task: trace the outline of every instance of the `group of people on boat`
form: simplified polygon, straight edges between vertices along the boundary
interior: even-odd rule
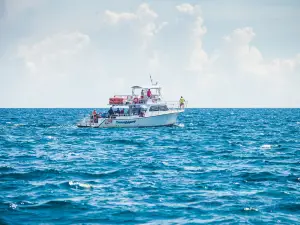
[[[142,89],[141,92],[140,100],[133,103],[143,103],[148,99],[152,98],[152,94],[150,89],[147,90],[146,97],[145,94],[144,89]]]
[[[118,115],[119,116],[124,115],[124,109],[121,109],[121,111],[118,107],[116,111],[115,112],[111,106],[110,109],[108,111],[109,118],[110,117],[114,115]]]
[[[151,98],[152,94],[150,89],[148,89],[147,93],[147,97],[150,98]],[[142,89],[141,94],[141,98],[144,98],[145,97],[144,90],[145,89]]]
[[[91,121],[95,122],[93,123],[98,123],[98,118],[105,117],[112,118],[114,116],[118,116],[125,115],[124,109],[122,107],[121,111],[118,107],[116,111],[113,110],[113,107],[110,107],[110,108],[107,113],[108,114],[102,115],[101,114],[101,113],[98,114],[95,109],[93,111],[91,117]],[[181,109],[185,107],[185,99],[181,96],[180,100],[179,101],[179,105]],[[150,98],[151,98],[152,94],[150,89],[148,89],[147,93],[147,97]],[[146,114],[140,110],[139,109],[139,113],[137,113],[141,116],[143,116]],[[144,98],[144,90],[142,90],[141,93],[141,98]]]

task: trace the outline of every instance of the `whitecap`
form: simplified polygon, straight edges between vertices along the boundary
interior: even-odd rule
[[[202,168],[198,167],[191,166],[188,166],[184,167],[184,170],[191,171],[198,171]]]
[[[25,126],[25,124],[14,124],[15,127]]]
[[[246,207],[245,209],[244,207],[244,211],[258,211],[258,209],[250,207]]]
[[[269,144],[265,144],[261,146],[261,149],[271,149],[272,147],[273,146]]]
[[[169,163],[168,162],[164,162],[163,160],[162,164],[166,166],[169,166]]]
[[[178,124],[175,124],[173,125],[181,128],[185,127],[184,126],[184,124],[182,123]]]
[[[78,187],[90,189],[92,188],[92,185],[84,183],[77,182],[69,181],[69,185],[71,186],[75,186],[77,188]]]
[[[17,204],[11,203],[9,206],[10,208],[15,209],[17,208]]]
[[[46,139],[51,140],[56,140],[58,138],[51,136],[46,136]]]

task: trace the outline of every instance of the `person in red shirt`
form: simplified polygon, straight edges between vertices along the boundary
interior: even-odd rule
[[[98,116],[96,110],[93,110],[92,116],[95,124],[96,123],[98,122]]]
[[[149,88],[147,92],[147,97],[150,98],[152,94],[151,95],[151,90]]]

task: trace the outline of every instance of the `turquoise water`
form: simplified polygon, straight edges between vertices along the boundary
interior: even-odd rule
[[[92,109],[0,109],[0,224],[180,224],[300,224],[300,109],[188,109],[179,117],[177,126],[156,128],[107,129],[77,128],[74,124]]]

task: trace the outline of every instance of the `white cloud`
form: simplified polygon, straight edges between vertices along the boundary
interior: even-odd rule
[[[232,61],[241,72],[245,72],[263,75],[266,75],[272,73],[288,73],[293,72],[299,64],[299,61],[296,56],[290,59],[276,59],[269,62],[263,58],[261,51],[256,47],[251,44],[256,34],[251,27],[243,27],[245,28],[236,29],[229,35],[224,38],[226,48],[223,51],[223,57],[231,57]]]
[[[165,22],[160,23],[156,21],[158,17],[157,13],[153,10],[152,10],[148,4],[144,3],[140,5],[139,5],[135,13],[129,12],[116,12],[109,10],[105,10],[104,15],[105,21],[111,24],[117,24],[123,21],[131,21],[136,23],[138,27],[140,33],[144,39],[150,39],[162,30],[162,28],[166,26],[169,23]],[[145,40],[143,41],[147,42],[150,40]]]
[[[154,48],[152,44],[155,37],[164,27],[168,25],[167,21],[161,22],[157,21],[159,15],[152,9],[150,7],[147,3],[143,3],[136,8],[138,9],[134,12],[117,12],[106,10],[104,14],[105,20],[109,24],[118,24],[124,21],[129,21],[133,23],[136,30],[140,37],[140,49],[145,52],[145,55],[147,59],[149,68],[156,69],[159,64],[158,58],[159,60],[159,52]]]
[[[202,40],[204,35],[206,34],[207,30],[205,26],[203,26],[203,21],[202,17],[198,16],[196,19],[193,31],[193,36],[192,40],[194,41],[194,48],[192,51],[191,55],[188,69],[194,71],[196,71],[200,72],[204,70],[206,66],[210,63],[210,60],[207,53],[204,51],[203,46]]]
[[[193,15],[195,13],[196,9],[196,7],[191,5],[192,4],[187,3],[183,3],[185,4],[177,5],[176,7],[179,12],[188,14]]]
[[[191,96],[192,102],[203,102],[208,105],[212,102],[219,102],[218,107],[288,107],[295,106],[296,102],[300,102],[299,93],[300,76],[297,76],[300,63],[300,59],[299,55],[286,59],[280,59],[268,60],[264,58],[262,53],[259,48],[253,45],[252,41],[256,35],[252,27],[243,27],[235,30],[230,34],[224,38],[224,46],[218,50],[218,57],[214,58],[210,57],[208,65],[204,71],[201,62],[205,62],[207,55],[205,52],[202,56],[199,50],[195,62],[196,69],[198,65],[197,88],[199,89],[197,97]],[[199,34],[206,33],[200,30]]]
[[[24,60],[25,64],[31,73],[40,73],[41,71],[45,72],[49,69],[50,70],[54,67],[56,68],[63,65],[63,61],[68,61],[74,55],[78,53],[85,47],[89,44],[90,40],[89,36],[85,34],[78,32],[74,32],[70,33],[60,33],[50,36],[39,42],[29,45],[24,45],[20,46],[18,52],[18,56]]]
[[[148,4],[144,3],[140,5],[139,5],[136,11],[137,12],[115,12],[110,10],[106,10],[104,13],[104,17],[106,22],[110,23],[115,24],[119,23],[123,21],[134,21],[138,20],[141,24],[147,24],[150,22],[155,20],[158,16],[156,12],[152,10]]]
[[[0,20],[1,26],[1,38],[6,54],[0,59],[0,106],[19,106],[47,107],[51,106],[72,107],[106,107],[107,99],[111,94],[128,93],[130,85],[148,83],[148,72],[163,85],[166,99],[177,100],[178,96],[183,95],[193,107],[243,107],[260,106],[264,107],[289,106],[299,106],[300,102],[299,86],[300,82],[299,70],[300,56],[281,57],[291,51],[295,51],[294,43],[285,43],[289,47],[275,46],[268,42],[268,36],[264,31],[265,21],[255,24],[256,18],[252,15],[245,20],[256,29],[246,27],[228,31],[228,27],[235,27],[241,21],[228,19],[223,13],[216,19],[214,8],[208,8],[201,4],[207,17],[203,18],[199,5],[186,4],[178,5],[174,2],[166,4],[135,4],[128,3],[117,6],[112,1],[102,2],[68,4],[59,1],[35,0],[6,0],[8,12],[2,15],[9,15],[11,20]],[[289,41],[289,35],[298,33],[286,33],[296,26],[285,22],[285,27],[275,26],[266,32],[272,32],[275,42],[277,34]],[[96,11],[104,8],[101,15],[104,20],[99,26]],[[17,51],[19,59],[14,58],[15,46],[20,46]],[[126,7],[127,9],[119,11],[114,9]],[[257,36],[260,37],[256,45],[254,41]],[[222,34],[228,34],[222,42]],[[272,46],[272,52],[265,52]],[[279,15],[272,12],[274,18]],[[175,12],[178,16],[178,21],[174,16]],[[232,14],[229,9],[225,14]],[[257,28],[262,33],[255,33]],[[259,46],[264,44],[264,51]],[[277,50],[277,55],[270,55]],[[78,30],[81,32],[67,32],[70,31]],[[27,76],[32,73],[37,76]],[[207,19],[209,26],[204,23]],[[48,4],[41,5],[41,1]],[[56,14],[55,18],[49,16]],[[158,12],[155,7],[160,7]],[[241,15],[241,20],[246,19]]]
[[[156,19],[158,16],[156,12],[152,10],[148,4],[146,3],[144,3],[140,5],[137,10],[136,14],[139,18],[141,20],[147,20],[145,21]]]
[[[186,3],[183,4],[175,6],[179,12],[187,14],[192,15],[194,19],[194,23],[193,28],[191,32],[191,39],[193,43],[193,45],[187,69],[191,71],[200,72],[201,72],[210,64],[210,60],[208,55],[203,48],[203,36],[207,33],[207,29],[204,25],[204,21],[201,15],[199,6],[196,5],[194,6],[190,4]]]
[[[105,14],[105,18],[107,22],[114,24],[116,24],[122,21],[129,21],[137,19],[137,16],[135,14],[131,13],[124,12],[120,13],[118,13],[108,10],[106,10],[104,14]]]

